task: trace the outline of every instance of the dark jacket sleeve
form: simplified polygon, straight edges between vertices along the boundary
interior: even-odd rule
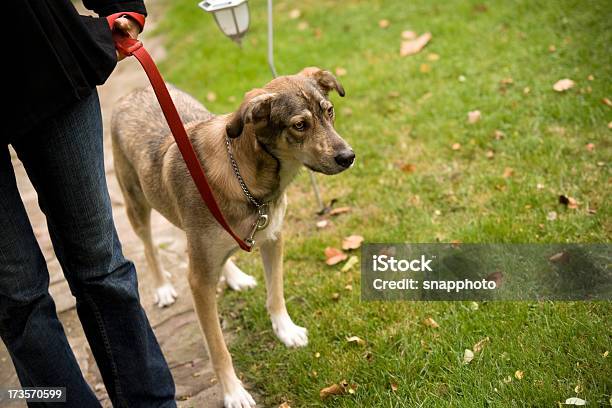
[[[124,12],[135,12],[146,16],[147,12],[143,0],[82,0],[85,7],[95,12],[101,16],[107,16],[115,13]]]

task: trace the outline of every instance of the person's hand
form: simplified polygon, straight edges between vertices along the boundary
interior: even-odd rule
[[[113,29],[113,33],[118,33],[123,36],[128,36],[134,39],[137,39],[141,29],[138,23],[134,20],[128,17],[124,16],[116,19],[114,23]],[[126,57],[126,56],[117,51],[117,60],[120,61]]]

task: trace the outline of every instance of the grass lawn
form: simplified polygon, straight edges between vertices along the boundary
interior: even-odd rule
[[[371,1],[293,0],[275,2],[276,55],[278,73],[294,73],[308,65],[347,70],[340,78],[348,94],[344,99],[333,96],[338,114],[336,129],[351,143],[358,157],[354,168],[336,177],[317,176],[326,200],[336,198],[339,206],[351,206],[352,212],[333,218],[333,227],[317,230],[316,204],[305,172],[289,190],[290,205],[286,222],[286,291],[289,310],[296,322],[309,328],[310,344],[304,349],[288,350],[275,339],[265,310],[265,293],[259,256],[238,255],[240,267],[256,275],[261,284],[248,294],[225,293],[221,311],[234,335],[231,349],[235,364],[263,406],[276,406],[286,401],[293,407],[483,407],[557,406],[557,402],[576,395],[592,406],[608,406],[612,392],[612,357],[603,354],[612,348],[611,305],[607,302],[499,302],[474,305],[468,302],[423,302],[369,303],[359,301],[359,271],[340,272],[340,266],[325,266],[323,251],[326,246],[339,247],[343,236],[361,234],[370,242],[608,242],[612,233],[610,198],[610,173],[612,108],[601,101],[612,96],[612,26],[608,1],[450,1],[434,2],[425,0]],[[165,5],[164,21],[157,29],[167,37],[168,57],[162,67],[167,79],[201,99],[214,113],[236,110],[244,92],[267,82],[265,1],[251,0],[252,25],[241,50],[224,37],[194,0],[173,0]],[[403,30],[432,33],[433,39],[420,54],[404,57],[398,55]],[[318,390],[344,379],[357,386],[355,393],[321,400]],[[487,336],[491,340],[470,364],[462,364],[464,350]],[[554,92],[551,86],[561,78],[571,78],[576,85],[565,93]],[[560,193],[578,200],[578,209],[567,209],[558,203]],[[469,125],[467,113],[479,109],[482,120]],[[365,339],[366,345],[349,344],[345,338],[355,335]],[[440,324],[436,330],[421,323],[430,316]],[[300,18],[290,19],[292,9],[300,9]],[[381,19],[389,20],[388,28],[378,27]]]

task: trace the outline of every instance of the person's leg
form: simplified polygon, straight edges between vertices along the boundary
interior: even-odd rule
[[[7,144],[0,146],[0,261],[0,334],[10,354],[22,387],[47,386],[67,387],[67,402],[63,407],[100,407],[97,399],[83,377],[66,337],[62,326],[57,317],[54,303],[48,292],[49,278],[45,260],[36,240],[18,191]],[[4,384],[4,386],[16,386],[16,384]],[[29,406],[45,406],[41,403]]]
[[[133,263],[124,258],[112,217],[111,204],[105,178],[101,116],[98,98],[95,92],[92,96],[45,123],[29,135],[26,142],[13,144],[39,195],[39,204],[46,215],[54,248],[71,289],[77,300],[77,311],[113,404],[117,407],[174,407],[174,384],[168,367],[139,300],[136,272]]]

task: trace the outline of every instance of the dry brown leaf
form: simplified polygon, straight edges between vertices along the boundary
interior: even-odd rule
[[[398,388],[398,387],[397,383],[392,382],[391,381],[390,386],[392,392],[397,392]]]
[[[327,247],[324,252],[325,254],[326,260],[326,264],[332,266],[330,265],[335,265],[345,260],[348,256],[340,250],[336,248],[331,247]]]
[[[517,380],[522,380],[524,376],[524,372],[520,370],[516,370],[518,371],[515,371],[515,378],[519,379]]]
[[[423,324],[428,327],[434,328],[438,328],[440,327],[439,325],[433,318],[429,317],[423,320]]]
[[[503,274],[501,271],[497,271],[488,275],[485,279],[486,280],[495,282],[496,286],[497,287],[499,287],[501,285],[503,278]]]
[[[286,402],[282,402],[284,403],[280,404],[278,408],[291,408],[291,406]]]
[[[364,237],[359,235],[353,235],[343,238],[342,247],[343,250],[347,250],[358,249],[361,245],[364,240]]]
[[[345,389],[341,386],[338,384],[333,384],[320,390],[320,398],[323,399],[333,395],[341,395],[345,393]]]
[[[416,166],[414,164],[408,163],[404,163],[400,165],[400,167],[401,171],[405,173],[412,173],[416,170]]]
[[[549,44],[548,51],[552,53],[556,51],[556,46],[553,44],[551,44],[550,46]]]
[[[481,112],[478,110],[474,110],[476,111],[472,111],[468,112],[468,123],[471,124],[477,123],[481,118]]]
[[[426,58],[427,58],[428,61],[436,61],[440,59],[440,56],[438,54],[434,53],[429,53]]]
[[[207,101],[212,102],[216,101],[217,97],[215,93],[216,92],[209,91],[211,92],[208,92],[206,97]]]
[[[401,33],[401,38],[404,40],[412,40],[416,38],[417,37],[417,33],[413,31],[409,30],[406,30]]]
[[[570,257],[568,252],[563,251],[558,253],[557,253],[549,257],[549,261],[553,263],[565,263],[569,262]]]
[[[329,213],[330,216],[336,216],[342,214],[347,213],[351,211],[351,207],[346,206],[344,207],[340,207],[332,209]]]
[[[421,64],[419,69],[421,73],[427,73],[431,71],[431,68],[429,64],[422,63],[424,64]]]
[[[461,144],[459,143],[455,143],[451,146],[452,150],[456,151],[461,149]]]
[[[297,28],[300,31],[304,31],[309,28],[309,23],[305,21],[302,21],[298,23]]]
[[[586,147],[585,145],[587,151],[592,152],[595,148],[595,144],[593,143],[588,143],[587,145],[586,143]]]
[[[558,81],[553,85],[553,89],[558,92],[563,92],[568,90],[574,87],[575,83],[575,82],[570,79],[566,78]]]
[[[576,209],[578,208],[578,204],[576,200],[574,198],[563,195],[559,195],[559,203],[566,206],[570,209]]]
[[[432,37],[431,33],[428,32],[421,35],[413,40],[408,40],[402,41],[400,49],[400,56],[404,57],[406,56],[413,55],[418,53],[425,47]]]
[[[479,341],[475,344],[474,343],[473,350],[476,354],[477,353],[483,350],[485,346],[490,340],[490,338],[489,337],[485,337],[485,338]]]
[[[385,19],[381,19],[378,23],[379,27],[383,29],[389,28],[390,24],[389,20]]]
[[[337,301],[340,299],[340,294],[336,292],[332,294],[332,300]]]
[[[364,346],[366,345],[366,341],[357,336],[350,336],[352,337],[347,337],[346,339],[348,343],[353,343],[360,346]]]
[[[504,138],[505,136],[504,132],[503,132],[499,130],[495,130],[494,132],[494,136],[496,140],[500,140]]]
[[[608,106],[611,107],[612,107],[612,100],[611,100],[608,98],[604,97],[603,99],[602,97],[602,103],[603,103]]]
[[[514,170],[510,167],[506,167],[504,170],[503,175],[502,173],[503,178],[509,178],[513,176],[514,174]]]
[[[493,159],[495,155],[494,151],[492,150],[488,150],[485,154],[486,158],[489,159]]]

